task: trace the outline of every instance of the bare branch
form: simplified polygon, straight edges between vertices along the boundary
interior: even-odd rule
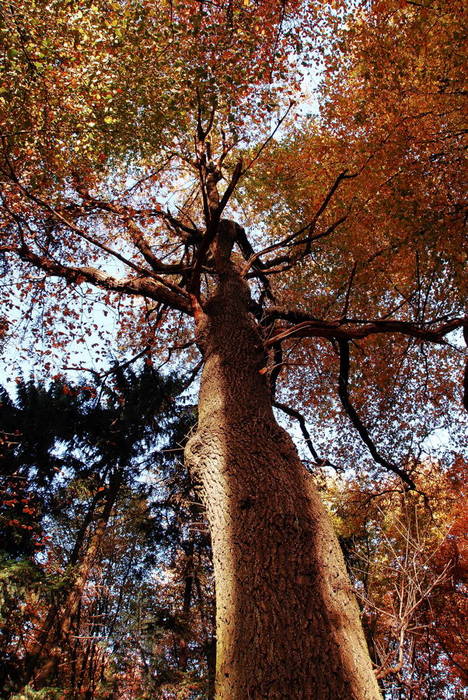
[[[45,201],[32,194],[17,181],[16,182],[17,186],[26,197],[40,206],[47,211],[58,221],[74,232],[76,234],[101,250],[114,257],[127,266],[144,275],[151,274],[151,271],[145,269],[129,260],[120,254],[98,240],[70,221],[58,211]]]
[[[362,422],[350,400],[348,387],[350,362],[349,351],[349,344],[347,340],[339,340],[340,364],[339,381],[338,379],[339,394],[342,404],[356,429],[369,450],[375,461],[386,469],[398,475],[408,486],[412,490],[416,490],[416,485],[407,473],[407,472],[392,464],[380,455],[367,429]]]
[[[308,431],[304,417],[300,412],[283,403],[275,401],[273,404],[274,407],[279,409],[291,417],[292,417],[298,421],[299,425],[305,441],[314,461],[315,465],[320,467],[329,466],[336,468],[332,463],[327,460],[320,458],[313,445],[310,434]]]
[[[347,179],[354,179],[358,174],[348,174],[348,170],[344,170],[339,174],[320,205],[310,222],[278,243],[262,252],[268,252],[274,249],[286,246],[299,237],[302,233],[314,231],[317,223],[319,219],[326,209],[336,191],[342,182]],[[317,240],[326,236],[333,232],[338,226],[346,220],[347,214],[336,221],[322,233],[312,237],[300,240],[296,244],[310,244],[313,240]],[[271,266],[278,264],[277,259],[269,262]]]
[[[51,275],[60,277],[65,279],[70,283],[78,284],[85,281],[106,290],[147,297],[156,301],[163,303],[172,308],[183,312],[192,315],[192,308],[188,297],[168,288],[161,283],[156,282],[154,278],[148,276],[118,279],[104,273],[98,268],[70,266],[63,265],[44,256],[40,256],[31,251],[28,246],[24,245],[15,249],[10,248],[9,252],[14,252],[23,260],[45,271]]]
[[[274,137],[276,133],[284,121],[287,117],[290,111],[295,104],[295,102],[291,101],[284,115],[280,118],[271,134],[268,137],[263,143],[254,156],[242,171],[240,175],[244,175],[252,166],[258,159],[267,146]]]
[[[167,264],[162,262],[153,252],[150,245],[141,230],[132,219],[129,211],[125,207],[99,199],[90,194],[86,189],[79,185],[75,185],[78,194],[85,200],[91,203],[99,209],[113,213],[119,216],[128,229],[132,241],[155,272],[160,272],[176,274],[181,272],[185,267],[180,264]]]
[[[335,231],[337,227],[346,221],[347,214],[337,220],[324,231],[313,236],[298,240],[294,240],[303,230],[292,234],[277,243],[270,246],[258,252],[253,254],[246,264],[242,271],[244,277],[253,264],[258,261],[260,267],[265,271],[270,268],[286,262],[288,266],[278,270],[282,272],[296,264],[298,259],[301,259],[310,253],[310,244],[315,241],[330,235]],[[289,254],[280,256],[264,262],[259,261],[260,256],[278,249],[282,247],[292,248],[301,245],[306,245],[306,249],[303,254],[296,258]]]

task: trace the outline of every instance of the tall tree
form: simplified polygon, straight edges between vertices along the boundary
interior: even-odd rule
[[[433,385],[423,375],[432,367],[425,350],[422,372],[415,343],[444,345],[447,334],[463,326],[456,274],[458,249],[441,244],[447,234],[461,236],[460,205],[431,211],[439,176],[447,179],[444,195],[449,199],[456,174],[438,154],[441,141],[452,155],[455,146],[442,130],[434,130],[435,151],[419,148],[418,139],[402,130],[394,144],[392,120],[376,118],[377,136],[356,114],[347,144],[357,57],[365,40],[367,62],[381,41],[402,36],[400,69],[404,77],[412,72],[408,24],[432,12],[437,28],[429,37],[434,45],[446,47],[455,38],[453,17],[437,5],[425,6],[393,0],[387,3],[255,2],[95,2],[74,13],[65,2],[43,0],[26,9],[9,5],[3,17],[6,38],[2,172],[3,233],[6,264],[21,260],[19,287],[41,307],[41,329],[57,346],[67,326],[76,331],[78,311],[73,304],[83,285],[99,288],[106,302],[129,295],[138,299],[122,320],[121,335],[148,348],[156,342],[175,349],[193,344],[193,332],[203,360],[198,428],[186,447],[186,460],[206,506],[212,539],[217,601],[217,697],[231,700],[249,697],[378,698],[379,694],[339,545],[315,487],[287,433],[276,422],[273,405],[304,419],[274,395],[282,368],[288,367],[287,380],[302,379],[298,364],[311,372],[315,402],[323,415],[340,414],[329,390],[332,377],[343,409],[379,467],[397,473],[409,489],[417,488],[417,475],[407,472],[402,454],[384,454],[375,441],[388,424],[393,432],[398,418],[419,420],[413,397],[437,398]],[[343,60],[330,75],[322,121],[302,122],[306,138],[287,124],[303,118],[295,105],[302,73],[319,55]],[[377,77],[386,74],[388,53],[384,50],[372,77],[373,110],[384,117],[382,94],[401,109],[400,122],[411,119],[397,89]],[[355,398],[349,388],[354,345],[363,353]],[[443,49],[444,80],[450,80],[454,55]],[[420,64],[432,66],[433,54],[420,51]],[[364,380],[376,375],[376,389],[364,390]],[[50,278],[58,278],[59,297],[52,295]],[[441,368],[448,364],[449,353],[436,355]],[[444,386],[452,393],[453,382],[448,368]],[[346,109],[340,112],[340,96],[350,94]],[[371,152],[360,161],[358,155],[366,150],[371,135]],[[309,437],[314,462],[322,462]],[[390,418],[375,424],[387,406]],[[416,41],[417,52],[426,38],[424,31]],[[407,174],[415,183],[404,190]],[[358,37],[357,49],[346,32]],[[305,397],[307,384],[295,388]],[[31,267],[45,274],[32,278]]]

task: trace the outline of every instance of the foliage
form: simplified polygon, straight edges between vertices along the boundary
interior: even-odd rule
[[[37,691],[30,687],[25,687],[21,693],[11,696],[11,700],[59,700],[62,693],[61,688],[47,687]]]

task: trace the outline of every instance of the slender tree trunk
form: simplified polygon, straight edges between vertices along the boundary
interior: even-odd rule
[[[186,447],[187,462],[205,504],[211,530],[217,602],[217,651],[216,700],[296,699],[301,700],[363,700],[380,698],[360,623],[357,604],[351,589],[343,558],[329,518],[288,434],[277,424],[272,411],[270,390],[265,375],[259,373],[266,360],[259,331],[248,310],[250,300],[248,288],[230,259],[235,226],[223,221],[214,252],[218,275],[217,290],[197,316],[198,335],[205,362],[200,392],[198,429]]]
[[[182,613],[182,619],[186,629],[189,625],[191,608],[194,578],[193,573],[193,541],[189,541],[188,549],[185,553],[184,572],[184,589]],[[183,671],[186,671],[189,657],[189,651],[186,638],[182,635],[179,640],[178,661],[179,668]],[[185,634],[186,630],[185,628],[184,633]]]
[[[53,606],[47,617],[49,627],[45,627],[45,636],[32,651],[28,664],[29,672],[28,680],[34,679],[34,686],[41,689],[56,672],[58,665],[63,656],[63,652],[69,644],[74,622],[90,572],[95,562],[106,531],[109,520],[123,480],[123,470],[118,468],[110,479],[104,503],[94,532],[91,536],[85,552],[74,574],[72,583],[65,600],[62,605]],[[55,624],[50,625],[50,616]]]

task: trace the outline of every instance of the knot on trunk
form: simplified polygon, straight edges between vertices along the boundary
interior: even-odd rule
[[[233,246],[236,241],[238,236],[243,230],[241,226],[234,221],[226,219],[221,219],[218,226],[218,232],[213,247],[213,251],[215,259],[217,271],[221,273],[230,260]]]
[[[190,437],[185,446],[184,451],[184,462],[190,476],[193,486],[197,489],[201,482],[199,473],[202,468],[203,458],[205,451],[205,444],[203,439],[198,430]]]

